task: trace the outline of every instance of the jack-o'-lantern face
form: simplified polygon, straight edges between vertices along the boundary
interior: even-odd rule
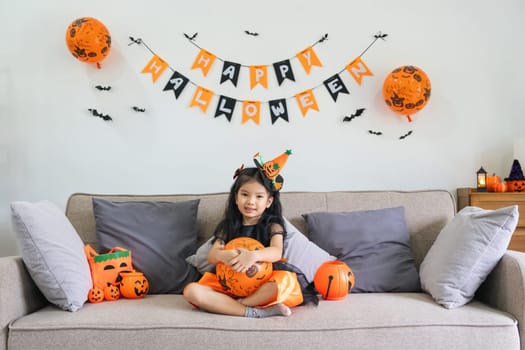
[[[272,179],[279,174],[279,165],[273,162],[274,161],[270,161],[265,163],[262,165],[262,168],[264,172],[269,179]]]
[[[148,293],[149,289],[149,283],[147,279],[143,273],[137,272],[125,272],[121,274],[122,279],[120,283],[120,291],[122,295],[126,298],[135,299],[144,297]]]
[[[90,289],[90,291],[88,293],[88,301],[92,303],[98,303],[104,300],[104,294],[103,290],[97,287]]]
[[[109,284],[105,289],[104,287],[104,296],[106,300],[111,301],[118,300],[120,297],[120,290],[118,286]]]
[[[319,267],[314,276],[314,286],[324,299],[329,300],[339,300],[344,299],[354,286],[355,282],[355,277],[352,270],[342,261],[327,261]]]
[[[509,192],[524,192],[525,190],[525,180],[510,180],[512,181],[507,181],[508,189]]]

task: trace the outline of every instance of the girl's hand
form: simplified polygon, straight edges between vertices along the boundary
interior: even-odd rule
[[[233,250],[239,252],[237,256],[233,257],[228,263],[234,271],[239,272],[244,272],[257,262],[257,251],[250,251],[242,248],[238,248],[240,249]]]
[[[226,250],[222,250],[218,255],[218,260],[226,264],[231,266],[231,265],[230,261],[238,256],[239,254],[238,250],[234,249],[230,249]]]

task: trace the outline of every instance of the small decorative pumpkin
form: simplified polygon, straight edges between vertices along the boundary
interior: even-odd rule
[[[510,192],[524,192],[525,190],[525,180],[510,180],[512,181],[507,181],[507,191]]]
[[[135,299],[142,298],[148,293],[149,289],[149,283],[147,279],[142,272],[121,272],[120,275],[121,278],[120,283],[120,292],[123,297],[131,299]]]
[[[355,278],[352,271],[344,261],[328,261],[322,264],[317,270],[314,276],[314,285],[316,289],[321,295],[324,300],[340,300],[344,299],[354,286],[355,282]]]
[[[500,177],[494,174],[492,175],[488,175],[487,178],[487,191],[490,192],[495,192],[495,186],[496,184],[501,182],[501,181]]]
[[[108,286],[104,288],[104,294],[105,300],[112,301],[118,300],[120,297],[120,290],[118,286],[116,285],[109,284]]]
[[[104,299],[104,292],[101,288],[95,287],[94,286],[88,293],[88,301],[91,303],[98,303],[103,301]]]
[[[271,277],[273,270],[272,264],[268,262],[257,262],[244,272],[236,272],[229,266],[219,261],[216,266],[216,274],[219,281],[223,288],[239,297],[246,297],[254,292]],[[230,241],[225,245],[224,249],[232,249],[243,248],[249,250],[259,250],[265,247],[258,241],[252,238],[246,237],[240,237]]]
[[[494,191],[497,192],[507,192],[507,183],[505,182],[500,182],[494,185]]]

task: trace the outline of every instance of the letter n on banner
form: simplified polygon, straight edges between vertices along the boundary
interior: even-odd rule
[[[201,49],[194,62],[191,68],[191,69],[195,69],[200,68],[202,71],[205,77],[208,73],[215,60],[216,56],[209,52],[203,49]]]
[[[288,113],[287,109],[286,100],[284,99],[276,99],[278,100],[273,100],[269,101],[269,106],[272,124],[273,124],[280,118],[281,118],[288,122]]]
[[[322,65],[320,61],[312,47],[311,46],[298,53],[296,56],[299,60],[308,75],[310,73],[312,66],[317,66],[322,67]]]
[[[364,76],[373,76],[373,74],[362,60],[361,57],[357,57],[357,58],[347,65],[346,68],[359,85],[361,85],[363,75]]]
[[[258,126],[260,122],[260,102],[258,101],[244,101],[243,103],[242,120],[242,124],[244,124],[249,120],[253,120]]]
[[[171,90],[174,92],[176,100],[180,95],[181,93],[185,88],[186,86],[189,81],[190,80],[178,72],[176,71],[175,71],[164,88],[163,91],[167,91]]]
[[[197,88],[192,100],[190,104],[190,108],[194,106],[197,106],[201,108],[201,110],[205,113],[213,96],[213,92],[200,86],[197,86]]]
[[[338,97],[339,93],[349,94],[349,92],[340,77],[339,74],[335,74],[335,75],[329,78],[323,82],[334,102],[336,102]]]
[[[297,101],[303,117],[305,117],[308,110],[311,109],[315,109],[313,110],[319,111],[319,107],[318,106],[314,95],[312,89],[310,89],[296,95],[296,99]]]
[[[161,58],[157,55],[154,55],[140,73],[151,73],[152,75],[152,81],[155,82],[163,73],[168,66],[168,63],[166,62]]]
[[[235,99],[231,98],[221,95],[217,107],[215,114],[215,118],[224,115],[230,123],[233,114],[236,103]]]

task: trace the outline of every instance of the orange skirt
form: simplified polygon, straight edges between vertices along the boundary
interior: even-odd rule
[[[289,307],[297,306],[303,302],[303,297],[300,285],[294,272],[277,270],[274,270],[271,277],[269,278],[268,282],[275,282],[278,290],[275,300],[269,303],[263,305],[259,305],[259,307],[267,307],[279,303],[281,303]],[[237,298],[237,296],[228,291],[225,290],[219,282],[215,273],[206,272],[197,283],[208,286],[214,290],[228,295],[233,298]]]

